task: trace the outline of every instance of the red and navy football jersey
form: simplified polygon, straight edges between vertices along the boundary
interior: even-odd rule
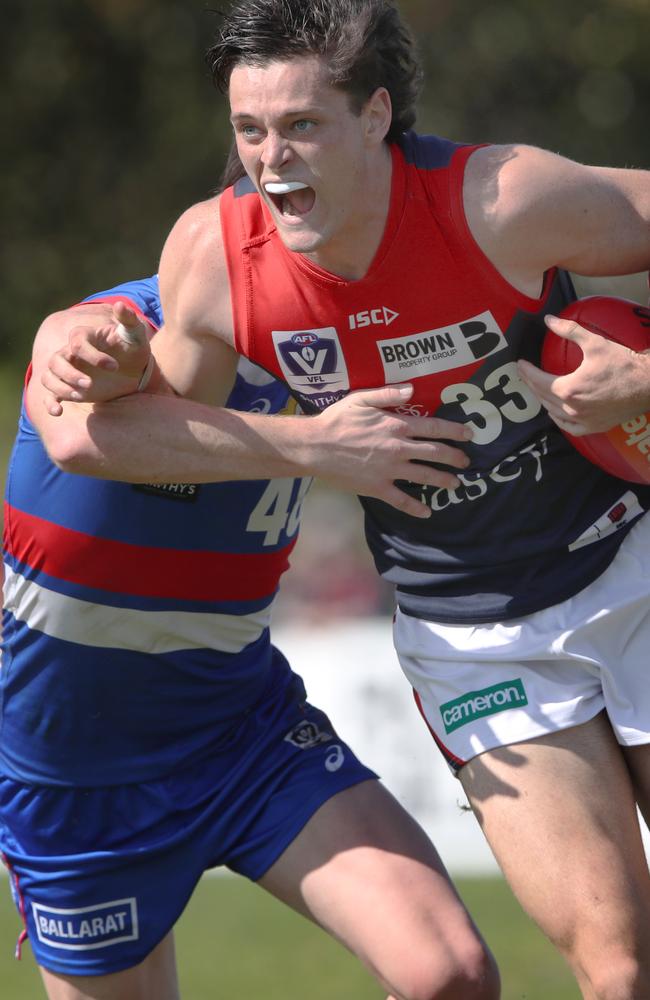
[[[587,462],[567,443],[516,371],[519,357],[539,363],[545,312],[557,312],[575,296],[568,274],[554,268],[546,274],[540,297],[530,298],[509,285],[473,240],[464,214],[462,191],[465,164],[476,147],[407,132],[391,149],[393,170],[390,205],[383,238],[367,273],[361,280],[350,281],[328,272],[283,245],[269,212],[246,178],[222,195],[220,213],[230,273],[238,350],[284,381],[306,411],[317,412],[352,390],[408,381],[415,387],[407,412],[469,423],[474,437],[466,447],[472,466],[460,474],[460,486],[452,490],[400,484],[432,509],[430,520],[413,519],[378,501],[364,498],[367,538],[380,573],[396,585],[399,604],[405,612],[432,620],[481,622],[516,617],[559,602],[585,586],[607,567],[631,522],[650,504],[650,489],[614,479]]]

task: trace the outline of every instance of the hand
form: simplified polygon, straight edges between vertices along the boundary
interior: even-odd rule
[[[584,328],[574,321],[549,315],[545,319],[546,324],[555,334],[577,344],[582,351],[583,360],[574,372],[561,376],[550,375],[523,359],[518,362],[519,375],[540,400],[554,422],[563,430],[575,436],[606,431],[617,425],[633,418],[650,407],[650,357],[644,353],[640,354]]]
[[[414,391],[412,385],[394,385],[378,389],[356,391],[334,404],[310,421],[318,435],[316,448],[310,461],[310,472],[328,481],[339,488],[379,499],[412,516],[423,518],[431,516],[431,507],[408,495],[394,483],[397,479],[438,488],[454,489],[460,483],[454,473],[418,463],[433,462],[459,469],[467,468],[469,461],[463,451],[445,442],[450,441],[466,442],[471,439],[471,431],[463,424],[435,418],[397,413],[388,408],[406,404]]]
[[[112,321],[100,326],[76,326],[70,332],[67,344],[51,355],[40,380],[46,391],[43,404],[52,416],[59,416],[62,412],[61,401],[88,402],[107,401],[136,391],[151,357],[148,326],[130,306],[118,301],[112,308]]]

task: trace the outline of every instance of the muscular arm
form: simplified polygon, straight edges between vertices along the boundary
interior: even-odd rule
[[[469,160],[464,187],[464,198],[467,220],[476,241],[501,274],[517,289],[533,298],[541,294],[544,272],[555,265],[582,275],[603,276],[640,272],[650,269],[650,175],[649,171],[584,166],[545,151],[529,147],[511,146],[479,149]],[[580,328],[570,321],[551,319],[553,331],[578,343],[585,359],[574,374],[553,379],[528,362],[519,361],[520,376],[540,398],[557,424],[577,435],[603,431],[650,408],[650,355],[635,353]]]
[[[66,401],[57,417],[44,404],[39,374],[47,387],[52,376],[49,356],[68,341],[69,333],[80,324],[80,311],[71,310],[48,317],[36,338],[33,357],[34,374],[27,392],[30,413],[52,459],[66,471],[131,482],[200,482],[317,474],[343,489],[378,497],[415,516],[428,516],[426,507],[394,486],[395,479],[454,484],[453,474],[413,464],[413,459],[462,466],[467,462],[462,452],[443,442],[421,440],[429,436],[466,441],[463,427],[445,422],[395,414],[376,407],[394,405],[405,400],[398,386],[352,395],[318,417],[270,416],[232,411],[196,400],[149,394],[134,394],[91,405]],[[109,329],[108,340],[112,335],[110,306],[96,305],[84,306],[83,323]],[[190,365],[181,364],[182,387],[209,394],[213,385]],[[93,381],[94,399],[111,399],[115,374],[100,368]],[[143,356],[136,353],[135,359],[128,355],[134,371],[129,385],[119,383],[119,392],[131,392],[142,370]],[[66,347],[56,360],[63,365],[70,365],[70,350]],[[162,372],[156,378],[158,392],[167,388]],[[87,348],[85,357],[96,362],[96,347]],[[122,364],[123,347],[116,352]],[[79,353],[71,356],[79,364]],[[162,364],[174,361],[169,355]],[[155,334],[154,346],[162,333]]]
[[[535,297],[539,295],[544,272],[555,265],[582,275],[605,276],[637,273],[650,268],[650,171],[585,166],[544,150],[525,146],[493,146],[477,150],[468,161],[463,192],[465,209],[469,227],[480,247],[505,278],[524,293]]]
[[[238,357],[234,351],[229,281],[219,225],[218,197],[192,206],[177,222],[166,241],[160,261],[159,276],[161,301],[165,322],[155,339],[154,350],[159,370],[166,385],[171,386],[176,394],[185,398],[220,406],[224,404],[233,382]]]

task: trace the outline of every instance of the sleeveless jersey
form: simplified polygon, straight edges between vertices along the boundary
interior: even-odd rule
[[[458,476],[462,484],[452,491],[399,484],[426,502],[433,512],[430,520],[413,519],[376,500],[361,498],[366,512],[366,535],[380,573],[396,585],[399,605],[408,614],[448,622],[482,622],[516,617],[562,601],[588,584],[607,567],[631,522],[650,504],[650,489],[611,478],[581,457],[565,440],[517,373],[518,357],[539,364],[545,312],[556,312],[575,297],[568,274],[554,269],[547,273],[540,298],[527,297],[508,284],[474,242],[465,218],[462,197],[464,167],[475,147],[409,132],[392,148],[392,191],[384,234],[372,264],[362,280],[347,281],[284,247],[268,210],[246,177],[221,196],[220,215],[230,275],[238,350],[284,381],[305,411],[316,412],[353,390],[410,380],[416,391],[406,411],[469,423],[475,436],[466,447],[472,466]]]
[[[301,504],[309,481],[286,479],[217,484],[133,485],[67,474],[51,463],[23,405],[7,478],[3,546],[5,570],[1,686],[0,771],[19,780],[45,784],[97,785],[144,781],[166,774],[227,743],[231,730],[272,685],[288,684],[289,666],[269,642],[270,609],[298,531]],[[287,404],[286,388],[244,360],[228,403],[233,408],[275,413]],[[125,299],[158,326],[161,318],[156,278],[121,286],[95,299]]]

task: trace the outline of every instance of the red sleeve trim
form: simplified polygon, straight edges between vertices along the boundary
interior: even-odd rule
[[[101,303],[114,304],[118,302],[123,302],[135,311],[140,319],[146,323],[154,333],[158,329],[157,325],[145,314],[135,301],[124,295],[103,295],[92,299],[74,303],[71,308],[91,305],[94,303]]]

